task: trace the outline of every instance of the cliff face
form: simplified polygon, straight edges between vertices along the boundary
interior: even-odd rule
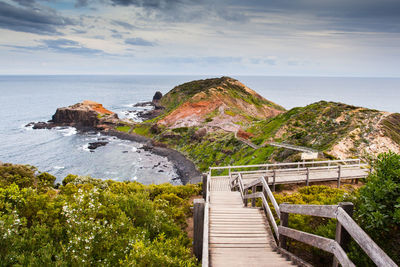
[[[108,125],[110,126],[118,122],[118,116],[113,112],[106,109],[100,104],[96,102],[86,100],[86,101],[67,107],[58,108],[53,116],[51,121],[42,128],[45,128],[57,126],[73,126],[79,128],[103,128]],[[37,124],[35,128],[40,128],[41,124]]]
[[[161,98],[160,102],[165,108],[165,112],[158,121],[158,124],[173,128],[200,126],[208,128],[219,128],[231,132],[235,132],[239,130],[241,124],[245,124],[257,119],[265,119],[273,117],[285,111],[284,108],[264,98],[238,81],[228,77],[194,81],[177,86]]]

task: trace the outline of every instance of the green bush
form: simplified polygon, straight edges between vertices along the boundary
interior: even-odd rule
[[[2,166],[0,178],[1,183],[0,190],[0,266],[160,266],[198,266],[197,260],[190,253],[191,242],[184,230],[186,219],[191,214],[189,199],[194,195],[198,195],[201,190],[199,185],[178,186],[166,185],[155,185],[145,186],[135,182],[126,182],[106,181],[84,176],[68,175],[59,190],[52,188],[54,177],[45,173],[36,176],[29,166],[15,165]]]
[[[367,179],[366,185],[360,189],[359,196],[359,204],[356,211],[356,218],[361,226],[380,247],[398,264],[400,264],[400,248],[398,244],[400,243],[400,155],[391,152],[380,154],[374,164],[374,171]],[[353,252],[353,259],[365,265],[368,261],[359,253]]]

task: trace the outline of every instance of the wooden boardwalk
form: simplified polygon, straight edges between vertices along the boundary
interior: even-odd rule
[[[303,169],[297,170],[293,169],[289,171],[281,170],[275,172],[275,183],[280,184],[299,183],[307,181],[307,171]],[[308,173],[309,177],[309,182],[333,181],[337,180],[339,175],[338,170],[334,169],[310,169]],[[364,169],[357,167],[351,167],[349,168],[342,168],[340,176],[341,180],[352,179],[356,179],[365,178],[369,173],[369,169]],[[244,183],[248,183],[262,176],[268,177],[268,183],[272,185],[273,181],[274,171],[263,171],[258,173],[250,173],[242,172],[242,178]]]
[[[355,267],[344,250],[351,238],[357,243],[377,266],[398,267],[390,258],[357,224],[352,218],[353,204],[348,202],[339,203],[335,205],[299,205],[282,203],[278,205],[270,188],[274,189],[276,184],[296,183],[322,181],[337,181],[338,188],[342,179],[358,179],[366,177],[370,171],[370,167],[358,159],[344,160],[304,162],[235,166],[211,167],[209,173],[203,176],[203,199],[196,199],[194,203],[194,252],[197,258],[202,260],[202,266],[211,266],[215,267],[228,266],[289,266],[293,265],[306,266],[310,265],[287,251],[287,237],[323,250],[333,255],[333,266],[344,266]],[[298,214],[328,218],[337,219],[335,240],[328,238],[303,232],[289,227],[289,214]],[[212,176],[212,170],[229,170],[229,176]],[[262,209],[254,207],[257,199],[262,201]],[[273,210],[281,222],[278,226]],[[252,207],[247,207],[248,200],[252,203]],[[276,240],[271,231],[272,227]]]
[[[232,192],[229,185],[229,177],[211,178],[210,191],[209,245],[210,266],[216,267],[223,266],[292,266],[291,262],[287,260],[273,250],[270,244],[273,238],[267,228],[265,217],[261,209],[244,207],[240,192]]]

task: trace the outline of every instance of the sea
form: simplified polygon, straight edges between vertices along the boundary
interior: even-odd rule
[[[4,163],[25,164],[36,166],[39,171],[50,173],[57,177],[57,182],[61,182],[63,178],[69,174],[84,175],[104,179],[137,181],[146,184],[154,184],[167,183],[180,184],[181,182],[172,163],[165,158],[141,149],[142,144],[93,133],[79,133],[75,128],[65,127],[52,129],[34,130],[30,127],[25,127],[28,123],[49,120],[58,107],[68,106],[86,100],[91,100],[101,103],[107,108],[117,113],[121,117],[141,121],[135,114],[143,108],[135,108],[134,103],[150,101],[157,90],[165,94],[175,86],[189,81],[208,78],[213,76],[196,76],[124,75],[72,75],[26,76],[13,75],[15,76],[0,76],[0,161]],[[283,77],[261,76],[232,76],[266,98],[288,109],[322,100],[339,102],[392,112],[400,112],[400,78],[358,78],[336,77]],[[88,149],[89,143],[104,139],[110,143],[94,150]]]

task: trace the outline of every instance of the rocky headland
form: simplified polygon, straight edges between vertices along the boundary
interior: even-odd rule
[[[33,129],[41,129],[45,128],[48,129],[56,127],[65,126],[71,126],[76,128],[81,131],[92,130],[101,130],[108,129],[114,127],[119,123],[118,115],[111,111],[104,108],[102,104],[90,100],[86,100],[81,103],[79,103],[66,107],[57,108],[56,112],[52,117],[52,119],[46,122],[33,122],[28,124],[27,126],[33,126]]]
[[[80,130],[100,131],[104,134],[143,143],[143,148],[168,158],[174,163],[183,182],[198,181],[201,171],[207,171],[210,166],[253,164],[278,161],[300,161],[300,152],[269,146],[270,142],[281,142],[311,148],[318,151],[321,158],[336,159],[354,157],[369,158],[390,150],[400,154],[400,114],[384,112],[340,103],[322,101],[305,106],[286,110],[281,106],[264,98],[251,89],[229,76],[189,82],[175,87],[163,96],[160,92],[156,92],[151,102],[140,103],[136,105],[149,105],[153,108],[140,114],[144,122],[137,122],[119,119],[115,113],[104,108],[101,104],[90,101],[86,101],[69,107],[57,109],[51,121],[34,124],[34,128],[49,128],[57,126],[73,126]]]

